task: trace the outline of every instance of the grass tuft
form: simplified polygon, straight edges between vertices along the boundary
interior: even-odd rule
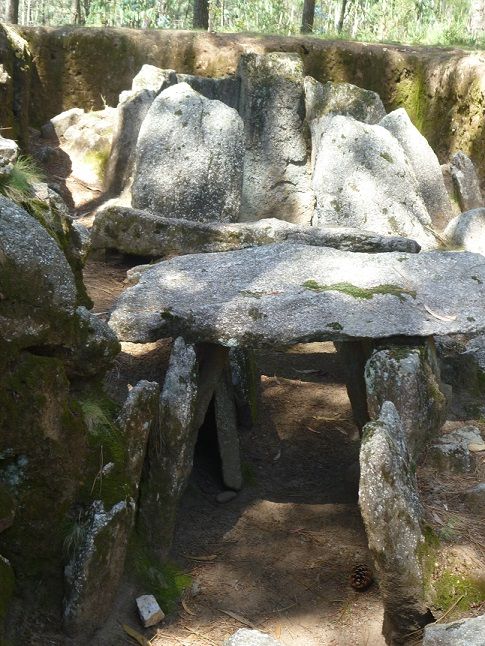
[[[17,203],[30,198],[33,196],[32,185],[33,184],[43,181],[44,177],[41,170],[32,158],[25,156],[20,156],[14,164],[12,172],[7,177],[0,179],[0,193],[6,197]]]

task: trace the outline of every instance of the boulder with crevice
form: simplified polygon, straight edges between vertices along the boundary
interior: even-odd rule
[[[426,139],[413,124],[405,109],[401,108],[388,114],[380,121],[380,125],[388,130],[397,140],[404,150],[416,179],[419,193],[430,216],[433,229],[442,232],[452,218],[453,214],[451,203],[444,182],[440,164],[436,155]]]
[[[480,254],[485,255],[485,207],[474,209],[461,214],[451,220],[444,232],[444,237],[452,248],[469,251]]]
[[[453,182],[456,193],[462,212],[464,212],[483,207],[485,206],[485,202],[481,192],[479,179],[473,163],[470,158],[461,151],[457,151],[450,160],[450,169]]]
[[[273,217],[297,224],[310,224],[314,208],[314,199],[311,185],[310,168],[310,148],[305,122],[305,107],[303,62],[298,54],[271,53],[262,55],[253,53],[241,55],[238,73],[241,79],[240,113],[244,121],[246,144],[241,220],[252,221],[263,218]]]
[[[395,406],[405,433],[408,449],[412,458],[416,459],[420,452],[439,431],[445,421],[447,404],[446,399],[440,388],[440,374],[434,346],[428,339],[417,346],[405,345],[397,345],[375,350],[366,364],[365,375],[368,408],[370,419],[377,419],[384,401],[391,401]]]
[[[390,251],[417,252],[421,249],[417,241],[397,236],[387,236],[348,227],[311,227],[289,223],[275,218],[267,218],[254,222],[223,223],[209,222],[198,222],[173,218],[165,218],[157,214],[109,203],[97,211],[92,230],[91,242],[93,250],[115,249],[123,253],[155,258],[176,255],[230,251],[256,246],[285,242],[327,247],[358,252],[383,252]]]
[[[389,645],[409,644],[409,634],[418,631],[434,619],[424,600],[423,575],[420,555],[424,542],[421,526],[422,512],[417,491],[415,472],[407,447],[406,432],[395,407],[391,402],[384,402],[377,418],[367,424],[364,428],[360,454],[360,472],[359,503],[367,535],[369,548],[373,557],[384,607],[383,635]]]
[[[348,83],[334,83],[330,81],[323,83],[318,82],[313,77],[307,76],[304,81],[306,110],[306,118],[308,122],[316,118],[330,114],[348,116],[368,124],[376,124],[387,115],[381,99],[377,93]]]
[[[397,235],[414,239],[425,249],[436,248],[437,240],[431,231],[433,223],[421,195],[420,189],[410,162],[402,147],[392,134],[380,125],[368,125],[347,116],[322,116],[311,121],[312,142],[314,149],[313,187],[316,197],[316,209],[313,223],[322,226],[351,226],[385,235]]]
[[[243,155],[243,124],[237,112],[218,101],[211,101],[200,95],[184,82],[165,89],[153,102],[142,124],[137,142],[136,167],[132,189],[132,202],[134,207],[156,212],[163,216],[190,220],[230,222],[238,220],[241,200]]]

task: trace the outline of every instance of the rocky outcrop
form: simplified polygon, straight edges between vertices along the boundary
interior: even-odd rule
[[[425,249],[434,248],[438,242],[431,231],[432,221],[421,196],[419,186],[407,156],[398,141],[383,126],[363,124],[350,117],[338,116],[325,116],[312,120],[311,126],[314,163],[312,184],[316,197],[316,209],[313,223],[322,226],[349,226],[386,235],[397,235],[413,238]]]
[[[485,268],[475,254],[442,252],[411,254],[358,254],[331,249],[283,243],[224,253],[183,256],[140,269],[138,283],[126,290],[118,300],[110,319],[110,325],[123,341],[148,342],[166,336],[181,335],[185,338],[231,346],[260,347],[274,344],[287,345],[314,340],[338,341],[395,336],[427,336],[478,331],[485,327]]]
[[[243,153],[243,129],[241,119],[234,110],[217,101],[210,101],[194,91],[189,85],[181,83],[164,90],[153,102],[141,127],[137,144],[136,170],[132,190],[132,202],[134,207],[156,212],[163,216],[199,221],[234,221],[238,219],[241,200]]]
[[[157,214],[114,205],[107,205],[98,211],[92,229],[91,245],[93,250],[115,249],[123,253],[155,258],[193,253],[228,251],[281,242],[333,247],[338,249],[359,252],[373,252],[400,251],[413,253],[419,251],[419,244],[413,240],[396,236],[385,236],[350,228],[310,227],[293,224],[272,218],[268,218],[252,223],[204,223],[172,218],[164,218]]]
[[[444,182],[439,162],[435,154],[425,138],[413,124],[405,110],[401,108],[391,113],[381,120],[380,125],[388,130],[398,141],[403,148],[413,170],[417,183],[419,193],[431,218],[431,226],[438,231],[442,231],[446,226],[452,217],[452,208]]]
[[[303,63],[301,57],[295,54],[274,53],[263,56],[251,53],[242,55],[238,71],[241,81],[240,113],[244,121],[246,146],[241,220],[252,221],[263,218],[274,217],[297,224],[310,225],[314,207],[314,199],[311,186],[309,165],[310,159],[308,138],[304,122],[305,117],[304,78]]]
[[[414,469],[408,453],[405,431],[395,407],[391,402],[384,402],[378,418],[368,423],[364,428],[360,456],[360,472],[359,503],[366,530],[369,547],[375,563],[384,609],[383,633],[388,644],[396,645],[409,643],[409,635],[432,621],[433,616],[424,603],[423,576],[419,553],[425,541],[420,527],[421,514]]]
[[[304,80],[306,110],[306,118],[308,122],[316,118],[327,115],[336,115],[349,116],[359,121],[370,124],[378,124],[387,114],[379,96],[374,92],[356,86],[349,83],[333,83],[329,81],[323,84],[308,76]]]
[[[480,254],[485,255],[485,208],[478,208],[463,213],[452,220],[444,231],[444,236],[452,248],[463,249]]]

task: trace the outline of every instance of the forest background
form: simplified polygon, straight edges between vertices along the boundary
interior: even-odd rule
[[[106,26],[165,29],[188,29],[197,28],[226,32],[251,32],[287,35],[310,33],[317,37],[351,39],[355,40],[485,48],[485,0],[0,0],[0,19],[27,25],[59,25],[74,24],[90,26]]]

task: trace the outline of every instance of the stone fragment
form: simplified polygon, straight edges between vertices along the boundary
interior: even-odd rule
[[[101,501],[94,501],[84,522],[82,539],[65,570],[65,577],[67,588],[64,603],[64,626],[69,634],[92,633],[104,622],[110,610],[123,571],[129,536],[134,523],[135,511],[135,503],[131,497],[116,504],[107,511]]]
[[[136,599],[137,609],[142,623],[145,628],[157,625],[159,623],[165,618],[165,616],[158,603],[153,595],[142,595]]]
[[[419,187],[410,163],[402,147],[389,131],[379,125],[370,125],[359,122],[350,117],[338,116],[324,116],[311,121],[312,140],[314,151],[313,186],[317,202],[313,223],[322,226],[348,226],[375,232],[384,235],[397,235],[414,239],[425,249],[436,248],[437,240],[430,230],[432,221],[421,196]]]
[[[444,236],[449,242],[452,247],[469,251],[485,255],[485,207],[465,212],[451,220],[444,232]]]
[[[64,136],[64,134],[68,128],[78,123],[85,114],[84,110],[79,108],[72,108],[61,113],[50,119],[47,123],[42,126],[41,131],[42,137],[46,139],[52,139],[56,138],[59,139]]]
[[[24,347],[46,345],[68,345],[72,338],[73,315],[76,302],[76,291],[74,277],[67,261],[60,248],[43,227],[30,216],[26,211],[6,198],[0,196],[0,345],[11,344],[17,349]]]
[[[231,501],[237,497],[237,491],[229,490],[219,493],[216,497],[216,501],[221,504],[223,504],[227,503]]]
[[[485,482],[482,482],[464,492],[464,498],[467,505],[471,510],[479,516],[485,516]]]
[[[240,77],[227,76],[217,78],[213,78],[183,74],[177,74],[177,79],[179,83],[187,83],[197,92],[209,99],[220,101],[228,106],[237,110],[239,109],[240,93]]]
[[[171,255],[227,251],[280,242],[290,242],[315,246],[327,246],[350,251],[368,252],[405,251],[413,253],[419,251],[420,247],[416,241],[396,236],[386,236],[356,229],[341,227],[311,227],[293,224],[273,218],[245,223],[208,223],[162,217],[158,214],[110,204],[97,211],[92,231],[92,249],[115,249],[123,253],[158,258]]]
[[[19,148],[17,144],[14,140],[4,138],[0,134],[0,180],[10,175],[13,169],[13,165],[17,159],[19,154]]]
[[[436,468],[444,472],[449,471],[459,473],[468,472],[474,469],[476,463],[476,459],[469,447],[474,444],[483,444],[483,439],[478,428],[473,426],[465,426],[459,429],[443,435],[429,447],[427,454],[427,459],[430,464]]]
[[[202,221],[236,221],[239,217],[242,183],[243,145],[243,124],[236,111],[217,101],[211,101],[201,96],[183,82],[164,90],[153,102],[141,127],[137,144],[136,170],[132,190],[133,207],[156,212],[165,217]]]
[[[386,116],[386,111],[378,94],[348,83],[334,83],[330,81],[323,84],[308,75],[304,80],[306,111],[306,118],[308,122],[315,118],[330,114],[348,116],[365,123],[376,124]]]
[[[177,76],[174,70],[168,69],[162,69],[152,65],[144,64],[132,81],[132,91],[137,92],[141,90],[147,90],[152,91],[158,94],[168,87],[177,83]]]
[[[306,225],[310,224],[314,208],[314,197],[312,192],[310,172],[310,148],[304,122],[305,115],[303,62],[299,54],[275,53],[261,55],[253,53],[243,54],[240,59],[239,72],[241,79],[240,113],[244,121],[246,145],[241,221],[251,221],[271,217]]]
[[[125,291],[117,301],[109,323],[122,341],[147,342],[165,337],[182,335],[188,339],[230,346],[257,347],[324,340],[336,341],[386,338],[390,336],[425,336],[476,332],[485,328],[485,265],[478,263],[476,254],[441,252],[410,254],[357,254],[333,249],[287,244],[275,244],[228,253],[200,254],[179,257],[147,267],[138,276],[138,282]]]
[[[476,617],[462,619],[448,624],[435,624],[427,626],[424,631],[423,646],[484,646],[485,642],[485,615],[481,615]]]
[[[413,170],[417,181],[419,192],[430,215],[433,227],[439,231],[443,231],[453,215],[452,209],[448,194],[445,186],[441,169],[438,159],[425,138],[413,124],[405,110],[401,108],[390,113],[381,120],[380,125],[388,130],[398,141],[404,150]]]
[[[244,628],[238,630],[230,637],[225,641],[223,646],[281,646],[281,643],[269,635],[257,630]]]
[[[365,378],[367,389],[367,400],[370,419],[377,419],[380,409],[385,401],[391,401],[395,406],[405,433],[409,452],[414,461],[433,436],[437,434],[445,421],[446,413],[446,399],[440,390],[440,375],[434,347],[431,341],[424,342],[417,347],[409,346],[394,346],[375,350],[365,366]]]
[[[141,126],[156,96],[156,91],[148,89],[143,89],[131,94],[122,102],[118,105],[116,122],[114,126],[113,138],[106,171],[105,184],[106,193],[110,196],[120,195],[124,191],[129,191],[132,183],[135,164],[136,144]]]
[[[242,486],[242,478],[238,428],[237,425],[237,414],[230,370],[227,368],[223,373],[221,378],[215,390],[214,400],[215,408],[215,416],[218,444],[222,470],[222,479],[225,486],[236,491],[240,490]]]
[[[423,575],[419,555],[424,540],[421,530],[421,510],[417,492],[415,473],[408,453],[405,430],[394,405],[390,402],[383,402],[379,418],[368,423],[364,428],[360,454],[360,479],[359,502],[369,544],[377,572],[384,609],[383,633],[388,644],[406,644],[409,634],[434,620],[425,604],[423,596]]]
[[[485,413],[485,334],[472,335],[437,336],[435,339],[443,381],[452,386],[451,410],[458,419],[476,418]]]
[[[462,212],[464,212],[483,207],[485,206],[484,200],[481,193],[479,179],[472,161],[463,152],[459,151],[452,156],[451,161],[451,174]]]

